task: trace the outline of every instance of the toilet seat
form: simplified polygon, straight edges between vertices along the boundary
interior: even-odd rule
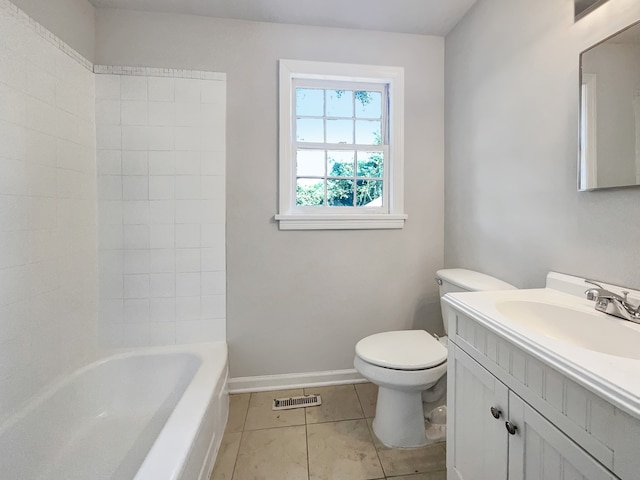
[[[397,370],[426,370],[440,365],[447,360],[447,349],[442,343],[423,330],[405,330],[403,331],[390,331],[371,335],[359,341],[356,345],[356,355],[365,362],[379,367]]]

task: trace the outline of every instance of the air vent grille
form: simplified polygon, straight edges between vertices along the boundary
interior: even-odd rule
[[[285,410],[306,407],[318,406],[321,405],[321,395],[311,394],[310,395],[306,395],[286,398],[274,399],[272,410]]]

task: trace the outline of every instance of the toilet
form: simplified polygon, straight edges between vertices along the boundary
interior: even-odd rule
[[[364,338],[357,343],[355,349],[354,367],[365,378],[379,387],[373,430],[382,443],[390,447],[401,448],[419,447],[445,438],[430,434],[425,427],[423,407],[423,397],[427,398],[431,404],[441,402],[439,408],[431,409],[439,419],[444,417],[446,398],[447,336],[439,338],[423,330],[404,330],[377,333]],[[444,269],[436,272],[441,298],[447,293],[454,292],[516,289],[516,287],[496,278],[466,269]],[[444,426],[436,427],[435,431],[444,433]],[[441,300],[442,312],[446,311]],[[447,333],[447,321],[444,328]]]

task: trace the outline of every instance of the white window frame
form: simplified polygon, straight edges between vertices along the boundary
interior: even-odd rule
[[[279,161],[279,212],[275,217],[281,230],[346,229],[402,229],[407,216],[404,211],[404,69],[400,67],[378,66],[287,60],[280,60]],[[329,81],[386,85],[388,92],[388,154],[385,150],[383,208],[362,207],[301,207],[296,205],[296,152],[294,98],[296,81]]]

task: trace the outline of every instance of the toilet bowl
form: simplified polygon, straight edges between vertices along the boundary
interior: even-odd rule
[[[381,442],[390,447],[402,448],[419,447],[435,441],[444,441],[446,410],[444,404],[446,397],[446,381],[447,337],[437,338],[423,330],[404,330],[377,333],[364,338],[357,343],[355,349],[354,367],[365,378],[378,386],[378,396],[373,428],[374,432]],[[450,292],[515,289],[513,285],[483,274],[463,269],[448,269],[438,271],[437,279],[441,296]],[[423,402],[429,406],[426,423]],[[447,332],[447,321],[443,324]]]
[[[378,386],[378,396],[373,428],[375,434],[385,445],[393,447],[417,447],[427,444],[424,421],[418,421],[423,418],[422,392],[437,383],[446,371],[447,350],[440,342],[423,330],[409,330],[378,333],[362,339],[356,346],[355,367],[362,376]]]

